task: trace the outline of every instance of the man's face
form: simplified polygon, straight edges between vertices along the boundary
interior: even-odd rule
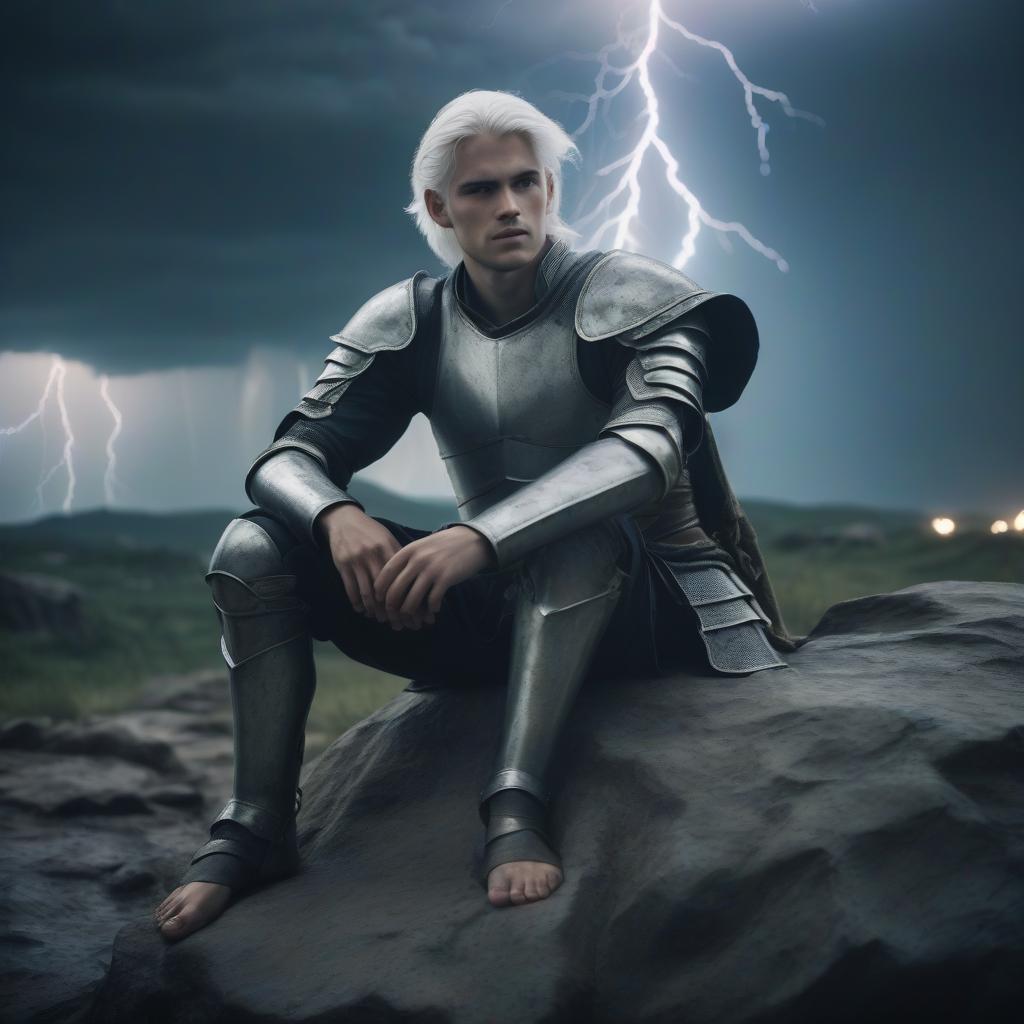
[[[433,190],[426,190],[425,201],[432,218],[442,226],[453,228],[457,241],[466,255],[492,270],[512,270],[524,266],[536,257],[546,240],[545,225],[548,208],[553,198],[553,178],[545,174],[526,140],[517,133],[502,136],[480,135],[463,139],[456,148],[456,166],[446,205]],[[495,237],[510,229],[524,232],[503,238]]]

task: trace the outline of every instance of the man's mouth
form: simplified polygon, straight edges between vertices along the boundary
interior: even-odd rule
[[[524,229],[509,229],[494,236],[495,240],[528,234]]]

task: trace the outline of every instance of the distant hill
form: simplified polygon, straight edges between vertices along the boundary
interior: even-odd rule
[[[761,542],[773,545],[782,535],[789,533],[829,531],[855,523],[873,526],[885,533],[890,533],[918,527],[927,518],[923,513],[911,510],[890,510],[843,504],[799,505],[756,499],[739,499]]]
[[[240,511],[220,509],[163,513],[102,509],[66,515],[51,515],[31,523],[0,527],[0,544],[20,543],[73,545],[138,550],[162,549],[190,554],[211,552],[227,522]],[[882,510],[849,505],[802,506],[751,498],[742,502],[762,542],[770,546],[786,534],[826,531],[853,523],[869,524],[889,534],[920,525],[925,517],[914,511]],[[356,480],[349,489],[370,514],[428,531],[459,517],[454,501],[409,499],[369,482]]]
[[[162,549],[191,554],[212,552],[227,522],[244,509],[234,510],[220,509],[163,513],[139,511],[102,509],[66,515],[52,515],[27,524],[0,526],[0,544],[25,543],[41,544],[48,543],[141,550]],[[371,515],[390,519],[415,528],[431,530],[458,517],[455,502],[408,499],[371,483],[357,480],[349,489]]]
[[[132,705],[142,681],[157,673],[177,673],[222,666],[209,590],[203,579],[213,548],[235,509],[163,513],[107,510],[48,517],[29,524],[0,527],[0,577],[7,577],[8,591],[17,593],[27,575],[47,593],[79,594],[76,630],[43,631],[14,628],[25,617],[0,611],[0,662],[4,667],[4,685],[0,687],[0,718],[39,713],[68,717]],[[928,528],[926,514],[845,506],[804,506],[750,499],[743,504],[759,535],[771,581],[790,629],[799,634],[811,631],[827,608],[838,602],[936,580],[1024,581],[1024,533],[992,534],[980,518],[957,517],[960,527],[952,537],[940,537]],[[412,501],[358,480],[351,488],[370,514],[427,530],[457,519],[453,503]],[[339,695],[366,667],[355,670],[348,663],[333,670]]]

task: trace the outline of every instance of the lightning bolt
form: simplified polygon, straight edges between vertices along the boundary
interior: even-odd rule
[[[563,58],[600,63],[591,94],[552,92],[551,96],[587,103],[587,114],[582,124],[570,135],[575,141],[593,125],[599,107],[606,116],[612,101],[635,80],[642,94],[644,126],[640,139],[626,155],[593,172],[598,179],[623,168],[618,180],[593,210],[574,222],[575,228],[602,218],[583,248],[598,248],[603,237],[611,234],[611,248],[626,248],[638,245],[632,229],[639,216],[642,196],[639,175],[645,159],[651,150],[662,161],[667,185],[685,203],[687,227],[672,263],[679,270],[692,258],[702,225],[718,231],[722,238],[734,233],[752,249],[773,262],[782,273],[789,270],[788,262],[773,248],[761,241],[743,223],[712,217],[689,186],[679,178],[679,163],[659,131],[661,103],[651,77],[651,58],[658,53],[659,36],[662,25],[692,43],[718,52],[742,90],[745,108],[754,132],[761,174],[771,173],[767,137],[769,126],[757,110],[755,97],[777,104],[787,116],[825,125],[820,116],[795,108],[785,93],[757,85],[741,70],[731,50],[722,43],[698,35],[665,14],[660,0],[649,0],[645,30],[624,31],[620,14],[616,41],[591,54],[568,52],[535,65],[531,71]],[[629,53],[640,50],[633,62],[620,67],[611,62],[611,54],[622,47]],[[620,196],[624,197],[620,212],[610,212]],[[616,84],[605,84],[613,77],[620,76]]]
[[[50,393],[58,376],[63,377],[64,370],[63,363],[59,356],[55,356],[42,394],[36,407],[28,417],[16,426],[0,428],[0,435],[8,436],[22,432],[26,428],[44,412]]]
[[[113,506],[115,499],[115,487],[118,483],[116,476],[116,455],[114,447],[114,443],[121,432],[123,422],[122,415],[109,394],[109,378],[105,374],[100,377],[100,393],[103,400],[111,414],[114,421],[114,427],[106,442],[105,450],[107,459],[107,464],[104,476],[104,493],[107,506]]]
[[[36,506],[41,509],[44,503],[43,490],[52,477],[62,468],[66,470],[67,482],[62,508],[65,513],[70,511],[74,495],[76,480],[72,455],[74,437],[69,418],[65,396],[65,387],[66,367],[60,356],[55,356],[54,360],[44,393],[36,410],[21,426],[27,425],[43,411],[52,387],[55,383],[56,400],[65,438],[61,459],[52,466],[41,479],[36,489]]]
[[[25,419],[16,425],[0,428],[0,436],[9,436],[22,433],[37,419],[43,429],[44,443],[43,457],[45,466],[46,421],[43,417],[52,396],[56,402],[64,437],[60,459],[42,472],[35,491],[34,510],[42,511],[45,506],[44,490],[49,483],[63,468],[68,478],[61,508],[65,513],[71,511],[77,480],[73,456],[75,437],[68,410],[65,391],[67,368],[62,358],[55,354],[41,394],[35,407]],[[106,442],[107,467],[104,476],[104,489],[107,505],[113,504],[117,485],[115,443],[122,430],[123,419],[109,392],[109,378],[104,374],[99,380],[100,394],[114,421],[114,427]]]
[[[66,367],[61,357],[55,355],[43,390],[35,409],[20,423],[11,427],[0,428],[0,435],[9,436],[23,432],[30,424],[42,416],[48,404],[51,394],[55,392],[65,439],[61,459],[50,468],[41,478],[36,490],[36,503],[40,510],[43,506],[43,489],[52,477],[63,467],[67,473],[67,486],[62,506],[65,512],[69,511],[72,503],[76,481],[72,456],[74,437],[68,415],[64,387],[66,372]]]

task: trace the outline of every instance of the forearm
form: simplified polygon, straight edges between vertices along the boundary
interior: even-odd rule
[[[246,479],[246,491],[252,501],[284,522],[295,534],[317,544],[321,540],[317,532],[318,517],[328,509],[344,503],[351,503],[362,509],[362,505],[346,491],[333,483],[328,476],[323,465],[312,452],[293,447],[283,447],[258,460]]]
[[[666,489],[665,466],[675,466],[678,474],[678,452],[673,442],[659,431],[646,428],[643,449],[618,436],[602,437],[579,450],[552,469],[513,494],[463,523],[483,535],[493,548],[499,568],[504,568],[532,550],[592,524],[638,507],[662,495]]]

